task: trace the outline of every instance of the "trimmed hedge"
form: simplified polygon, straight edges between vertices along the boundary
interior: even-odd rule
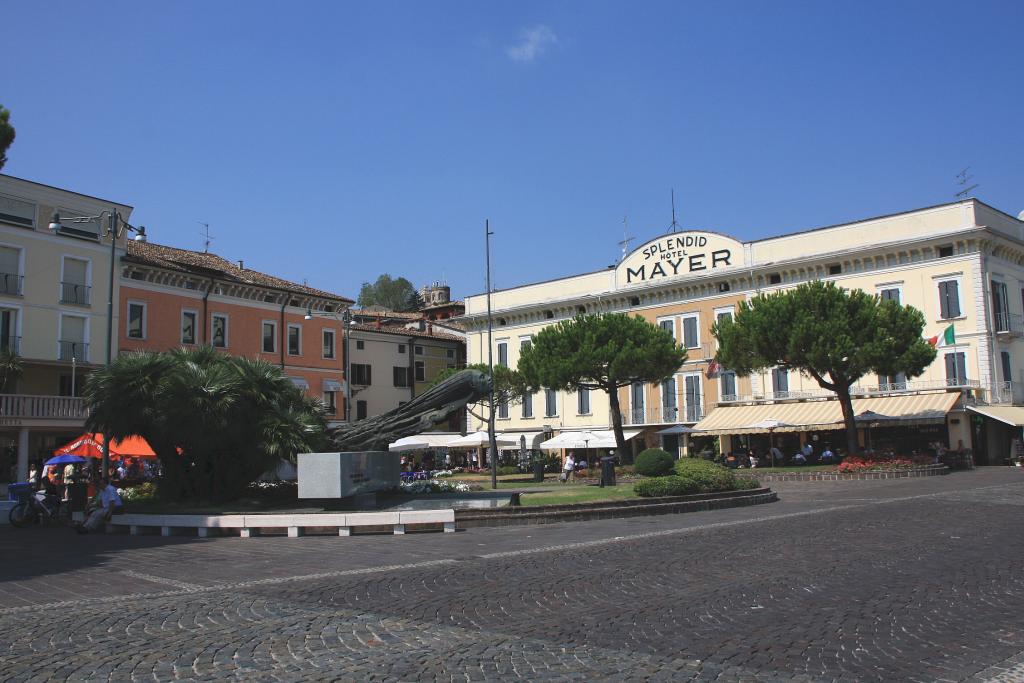
[[[642,451],[637,457],[634,466],[634,470],[638,475],[653,477],[661,477],[671,474],[673,470],[674,458],[664,450],[656,448],[653,448]]]
[[[674,462],[674,475],[649,478],[635,484],[634,490],[640,497],[650,497],[669,496],[751,489],[760,487],[756,480],[737,479],[732,470],[702,459],[685,458]]]

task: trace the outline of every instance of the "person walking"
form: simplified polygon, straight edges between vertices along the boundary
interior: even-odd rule
[[[566,483],[573,474],[575,467],[575,461],[573,456],[571,453],[567,455],[563,464],[563,471],[560,478],[562,483]]]

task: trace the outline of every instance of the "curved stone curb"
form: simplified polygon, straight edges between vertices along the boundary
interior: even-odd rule
[[[750,479],[755,479],[761,482],[820,481],[877,480],[935,476],[948,474],[950,470],[946,465],[929,465],[910,469],[860,472],[856,473],[826,472],[822,471],[810,472],[790,472],[774,474],[769,471],[758,468],[757,472],[736,472],[737,478]]]
[[[649,515],[682,513],[747,506],[778,501],[777,495],[769,488],[695,495],[560,505],[500,508],[477,510],[456,510],[456,528],[489,527],[544,524]]]

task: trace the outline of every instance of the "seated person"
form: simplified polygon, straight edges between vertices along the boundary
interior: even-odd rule
[[[769,452],[769,455],[773,463],[777,465],[783,462],[784,458],[782,453],[780,449],[776,446],[772,446]]]
[[[752,452],[748,455],[749,463],[749,467],[754,468],[758,467],[759,462],[757,456]]]
[[[834,457],[834,455],[829,445],[826,445],[824,449],[819,458],[820,462],[825,463],[831,463]]]
[[[99,529],[104,522],[109,521],[112,516],[123,508],[123,502],[116,489],[110,482],[109,478],[103,478],[100,483],[100,490],[98,494],[97,508],[91,512],[83,525],[76,527],[78,533],[83,534]]]
[[[794,465],[802,465],[807,463],[807,459],[803,452],[804,451],[799,451],[793,456],[792,461]]]

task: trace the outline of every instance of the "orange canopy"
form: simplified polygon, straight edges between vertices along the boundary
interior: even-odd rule
[[[94,433],[86,433],[67,444],[55,450],[54,455],[70,454],[83,457],[102,458],[104,438],[102,434]],[[111,441],[109,452],[112,459],[117,459],[125,457],[148,458],[156,458],[155,453],[145,439],[139,436],[133,436],[120,440]]]

